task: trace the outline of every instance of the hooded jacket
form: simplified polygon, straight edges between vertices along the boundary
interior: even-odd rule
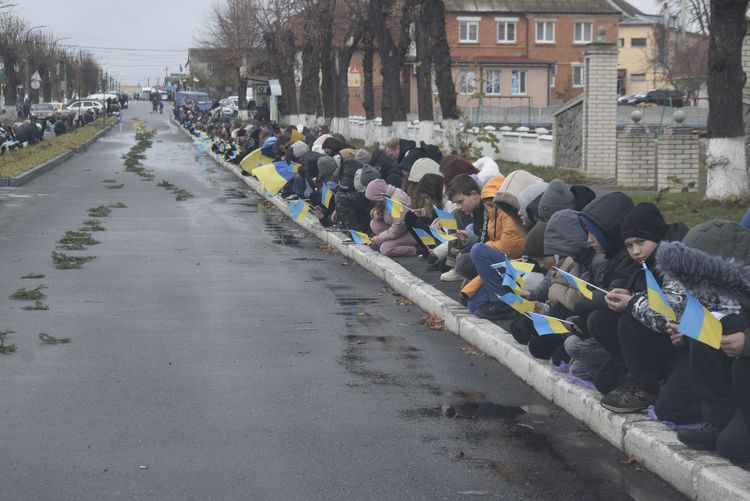
[[[544,254],[560,256],[557,267],[579,278],[586,271],[584,266],[575,261],[575,257],[583,255],[587,252],[587,237],[580,224],[577,211],[566,209],[554,213],[548,222],[544,237]],[[551,303],[559,302],[572,312],[581,296],[578,290],[574,287],[556,270],[551,270],[550,285],[548,296]]]
[[[605,263],[601,272],[591,276],[591,283],[607,290],[617,287],[632,289],[632,281],[638,274],[642,275],[641,266],[630,258],[621,238],[621,227],[623,219],[633,207],[633,202],[627,195],[621,192],[612,192],[595,199],[586,206],[579,216],[584,228],[594,234],[605,249]],[[602,292],[595,290],[593,300],[582,299],[577,303],[575,311],[580,314],[585,315],[596,309],[608,309]]]
[[[341,167],[338,181],[340,189],[345,191],[354,190],[354,181],[356,172],[364,167],[364,164],[353,158],[343,158],[341,161]]]
[[[518,170],[510,173],[505,179],[503,184],[494,196],[494,202],[497,207],[511,217],[518,226],[519,230],[525,233],[528,232],[528,228],[523,224],[518,215],[520,204],[518,197],[521,192],[530,185],[544,182],[541,178],[537,177],[526,171]]]
[[[663,277],[662,292],[679,319],[684,310],[686,289],[710,311],[726,314],[744,314],[747,323],[750,313],[750,233],[735,222],[724,220],[715,220],[698,225],[689,231],[684,242],[662,242],[656,252],[656,269]],[[648,296],[644,293],[633,297],[628,306],[631,313],[636,319],[650,329],[659,332],[665,332],[668,319],[648,308]],[[750,329],[746,329],[742,357],[750,357]]]
[[[370,164],[374,167],[380,167],[381,178],[393,186],[398,187],[402,185],[403,176],[401,171],[397,164],[381,149],[377,149],[373,152]]]
[[[372,202],[383,202],[385,196],[397,200],[407,207],[410,201],[408,196],[400,189],[388,184],[382,179],[377,179],[370,182],[367,187],[365,193],[365,197]],[[401,236],[407,231],[407,227],[404,218],[407,211],[405,209],[398,219],[394,219],[389,211],[383,210],[383,217],[385,222],[389,227],[387,230],[371,238],[372,243],[379,245],[386,241],[395,239]]]
[[[480,241],[513,259],[520,257],[523,253],[524,243],[524,238],[518,230],[512,219],[499,209],[492,207],[484,211],[485,223],[480,235]],[[481,199],[491,199],[502,184],[505,178],[501,176],[497,176],[489,181],[482,190]],[[481,279],[478,275],[462,288],[461,292],[473,298],[478,292],[482,284]]]
[[[497,176],[501,176],[502,174],[497,163],[491,157],[481,157],[473,163],[474,167],[479,171],[478,176],[482,186],[484,186],[491,179]]]

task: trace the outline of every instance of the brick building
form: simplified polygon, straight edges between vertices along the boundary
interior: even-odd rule
[[[505,106],[525,105],[530,97],[533,106],[546,106],[561,102],[580,93],[584,83],[583,66],[583,48],[594,40],[597,28],[604,27],[607,31],[607,39],[617,41],[620,11],[606,0],[446,0],[446,32],[451,51],[460,106],[467,105],[467,100],[476,99],[480,89],[484,105]]]

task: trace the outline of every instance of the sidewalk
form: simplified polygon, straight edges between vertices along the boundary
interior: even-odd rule
[[[308,214],[299,225],[388,284],[392,289],[406,297],[426,312],[441,317],[447,328],[478,349],[495,358],[542,395],[584,423],[595,432],[625,453],[634,456],[639,463],[671,484],[690,499],[713,501],[719,499],[750,500],[750,473],[713,454],[689,449],[678,441],[675,433],[663,424],[651,421],[645,414],[619,415],[605,409],[599,404],[600,396],[598,392],[568,383],[563,375],[556,372],[544,361],[533,358],[524,346],[517,344],[505,329],[489,321],[478,318],[446,294],[440,291],[438,287],[455,295],[455,284],[439,284],[439,274],[429,275],[432,285],[414,274],[425,276],[423,271],[424,261],[413,258],[395,261],[364,246],[343,244],[344,233],[326,231],[314,217]],[[219,160],[220,164],[277,207],[284,214],[289,215],[289,203],[280,196],[269,197],[255,178],[242,176],[240,167]],[[414,268],[414,273],[404,266]],[[189,138],[189,133],[180,127]]]

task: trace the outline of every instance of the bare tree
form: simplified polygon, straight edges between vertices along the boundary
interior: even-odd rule
[[[686,96],[695,97],[706,82],[708,77],[708,67],[709,37],[699,34],[686,32],[660,24],[654,27],[654,42],[648,58],[648,64],[653,70],[655,74],[659,75]]]
[[[706,35],[709,35],[709,29],[711,13],[711,7],[710,0],[667,0],[666,2],[662,0],[655,0],[655,3],[662,7],[662,12],[664,12],[664,6],[669,14],[675,16],[679,19],[678,27]]]
[[[7,83],[4,88],[4,92],[5,100],[8,105],[16,105],[18,100],[17,91],[17,87],[22,80],[16,69],[22,61],[23,39],[25,33],[28,29],[28,25],[25,20],[10,13],[5,13],[0,16],[0,55],[3,59],[7,79]]]
[[[746,77],[742,65],[742,47],[747,28],[745,18],[749,0],[711,0],[709,65],[708,82],[709,104],[707,154],[707,184],[706,197],[713,199],[724,199],[734,196],[742,196],[748,194],[748,178],[746,162],[742,95]]]
[[[217,53],[222,63],[231,67],[235,73],[238,90],[239,103],[241,108],[246,107],[246,97],[247,85],[249,76],[262,59],[263,47],[262,27],[257,25],[259,7],[256,0],[220,0],[212,6],[207,28],[201,43],[206,48],[218,49]]]
[[[298,10],[297,2],[290,2],[286,0],[272,0],[261,3],[258,10],[258,25],[264,28],[263,36],[269,57],[269,62],[273,71],[278,78],[282,90],[282,94],[279,104],[279,108],[282,115],[290,116],[298,114],[298,108],[296,87],[294,71],[294,65],[296,57],[296,37],[293,30],[294,15]]]

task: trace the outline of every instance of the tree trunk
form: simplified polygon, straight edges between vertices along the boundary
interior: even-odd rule
[[[421,5],[415,28],[416,62],[416,74],[418,99],[418,116],[420,121],[434,121],[433,107],[432,80],[432,68],[431,45],[429,12],[427,12],[429,6],[426,2]]]
[[[302,80],[300,88],[300,112],[311,117],[315,116],[318,110],[320,99],[320,81],[319,77],[320,65],[319,51],[316,45],[314,37],[315,27],[310,25],[312,22],[309,15],[306,19],[305,31],[303,35],[302,58]]]
[[[18,76],[15,70],[16,59],[5,57],[5,70],[7,79],[7,83],[4,89],[4,93],[6,106],[17,105],[17,94]]]
[[[706,197],[713,199],[724,199],[734,196],[742,196],[748,192],[748,179],[745,152],[742,93],[746,77],[742,67],[742,43],[746,32],[745,15],[749,0],[712,0],[711,9],[708,86],[709,100],[707,155],[707,184]]]
[[[246,105],[247,101],[246,99],[247,89],[247,85],[248,81],[242,74],[241,68],[236,68],[236,72],[238,89],[238,100],[240,109],[242,110],[246,109]]]
[[[460,115],[456,100],[456,92],[452,74],[451,57],[445,30],[445,8],[443,0],[427,0],[428,10],[432,24],[431,30],[433,58],[435,69],[435,80],[439,95],[439,100],[443,119],[458,119]]]
[[[401,43],[398,47],[393,39],[387,22],[391,17],[391,5],[384,3],[389,0],[369,0],[369,18],[376,38],[381,59],[381,72],[383,79],[382,116],[384,126],[391,126],[395,122],[406,122],[406,116],[401,85],[401,70],[408,45],[408,34],[406,48]],[[404,40],[404,27],[408,31],[408,10],[405,6],[399,5],[404,8],[401,13],[400,30],[400,43]]]
[[[365,118],[369,121],[375,119],[374,103],[373,61],[374,49],[372,43],[372,38],[368,36],[364,41],[363,46],[363,105],[365,112]]]
[[[317,24],[317,28],[320,34],[320,61],[322,80],[321,84],[323,115],[326,121],[330,125],[331,121],[335,115],[335,102],[339,89],[337,89],[337,79],[336,56],[332,46],[333,32],[331,12],[335,11],[335,0],[329,0],[321,4],[322,10],[318,15]]]

